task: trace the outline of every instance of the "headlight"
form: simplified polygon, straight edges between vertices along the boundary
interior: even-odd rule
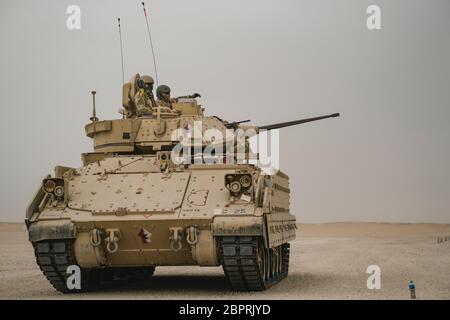
[[[237,193],[240,192],[241,188],[241,183],[238,182],[238,181],[234,181],[230,183],[229,187],[230,191],[235,192],[233,193]]]
[[[249,189],[252,187],[252,178],[251,174],[245,173],[241,174],[227,174],[225,177],[225,185],[230,192],[232,196],[236,196],[236,197],[240,196],[240,194],[244,193],[248,193]]]
[[[49,193],[53,193],[56,187],[56,182],[50,179],[45,181],[43,187],[45,192]]]
[[[60,197],[64,196],[64,187],[62,186],[58,186],[54,189],[54,193],[56,197]]]
[[[242,187],[246,188],[250,187],[252,183],[252,179],[250,175],[242,175],[240,179],[240,183],[242,186]]]
[[[64,197],[65,191],[65,183],[64,179],[58,178],[49,178],[43,180],[43,189],[46,193],[53,194],[56,198],[60,198]]]

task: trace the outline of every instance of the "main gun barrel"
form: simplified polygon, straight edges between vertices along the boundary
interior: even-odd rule
[[[292,121],[279,123],[269,125],[261,126],[258,127],[259,130],[270,130],[277,129],[290,126],[301,124],[314,121],[335,117],[339,117],[341,115],[338,113],[333,113],[333,114],[322,116],[315,117]]]
[[[228,128],[232,128],[237,129],[237,126],[240,124],[249,122],[252,120],[243,120],[239,121],[235,121],[230,123],[226,123],[226,127]]]

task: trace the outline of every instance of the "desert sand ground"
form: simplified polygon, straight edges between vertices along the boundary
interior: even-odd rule
[[[437,236],[450,236],[450,225],[436,224],[339,223],[310,225],[299,225],[298,236],[292,244],[290,271],[288,278],[264,292],[243,293],[230,291],[221,268],[181,267],[162,267],[157,269],[153,278],[146,283],[122,284],[118,287],[92,293],[63,295],[55,291],[46,280],[36,265],[31,245],[27,242],[27,235],[22,225],[2,223],[0,227],[0,299],[194,299],[198,300],[205,299],[409,299],[408,282],[414,279],[418,299],[450,299],[450,241],[437,244]],[[369,275],[366,271],[367,267],[374,264],[381,268],[381,290],[367,290],[366,282]]]

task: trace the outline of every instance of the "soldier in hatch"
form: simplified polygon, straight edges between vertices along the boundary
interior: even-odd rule
[[[175,98],[171,98],[171,94],[170,96],[171,91],[170,87],[166,85],[159,85],[156,91],[157,100],[156,103],[162,112],[172,113],[176,113],[179,111],[177,111],[173,108],[172,103],[176,103],[179,102],[179,99],[186,98],[191,98],[189,99],[201,97],[200,94],[196,93],[192,95],[183,96]]]
[[[197,98],[202,96],[196,92],[192,95],[181,96],[176,98],[171,98],[171,94],[170,96],[171,91],[170,87],[166,85],[159,85],[156,91],[157,101],[157,105],[161,107],[167,107],[173,110],[172,103],[176,103],[179,99],[186,98]]]
[[[157,105],[161,107],[166,107],[172,109],[172,105],[173,99],[171,99],[170,94],[171,91],[169,86],[165,85],[159,85],[156,91],[157,101]]]
[[[154,82],[153,78],[147,75],[144,75],[139,78],[137,82],[139,89],[135,96],[136,111],[138,116],[147,115],[152,115],[152,109],[156,107],[156,103],[154,99],[153,92],[153,88]]]

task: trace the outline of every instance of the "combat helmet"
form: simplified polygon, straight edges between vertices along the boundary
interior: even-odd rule
[[[164,94],[170,95],[171,90],[169,86],[165,85],[161,85],[159,86],[158,86],[156,91],[156,95],[158,99],[162,99]]]

